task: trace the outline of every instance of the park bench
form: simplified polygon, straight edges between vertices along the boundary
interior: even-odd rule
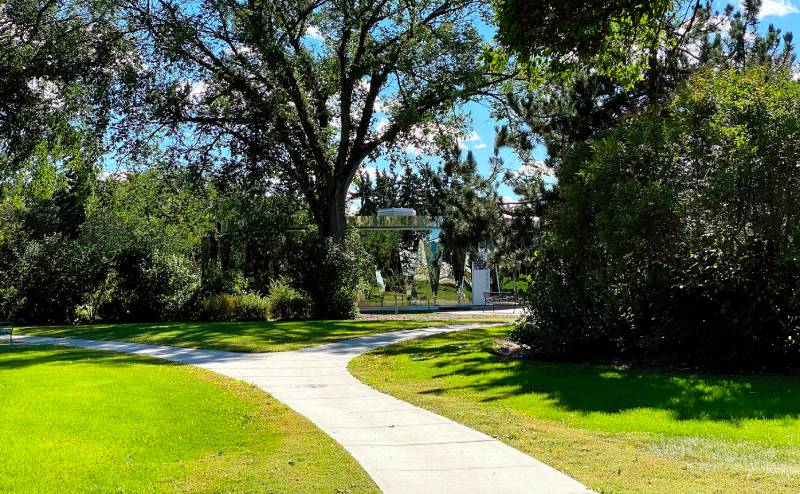
[[[13,344],[13,324],[10,322],[0,321],[0,336],[8,335],[10,344]]]
[[[513,292],[484,292],[484,310],[486,310],[490,304],[494,312],[496,305],[517,307],[519,302],[518,299],[517,294]]]

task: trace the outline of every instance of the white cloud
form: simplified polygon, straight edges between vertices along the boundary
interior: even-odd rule
[[[361,79],[355,83],[355,90],[361,92],[366,93],[369,91],[370,87],[371,84],[369,79]]]
[[[250,55],[253,53],[253,49],[251,47],[239,44],[235,44],[233,47],[229,47],[225,48],[224,53],[228,56],[240,56],[245,57]]]
[[[386,119],[381,119],[377,122],[375,132],[376,136],[380,136],[388,129],[389,125],[389,121]]]
[[[203,96],[204,96],[207,90],[207,83],[202,80],[191,84],[189,92],[189,97],[191,101],[197,101]]]
[[[63,94],[59,85],[47,79],[41,78],[35,78],[27,81],[28,88],[35,93],[52,107],[55,108],[62,108],[64,104]]]
[[[478,135],[476,131],[472,131],[470,135],[463,140],[469,142],[480,141],[481,139],[482,138]]]
[[[526,163],[521,166],[517,169],[517,174],[522,176],[531,175],[537,173],[541,174],[543,176],[550,176],[554,175],[553,169],[547,166],[546,162],[539,160],[534,160]]]
[[[437,145],[436,138],[440,136],[445,136],[451,139],[457,139],[463,148],[462,140],[456,138],[460,133],[458,128],[436,123],[425,123],[413,127],[406,134],[398,136],[393,143],[397,148],[408,154],[417,156],[424,155],[436,155],[440,151]],[[387,119],[381,119],[377,123],[374,133],[375,136],[381,136],[388,128],[390,124]]]
[[[792,14],[800,13],[800,9],[790,0],[764,0],[758,17],[762,17],[774,16],[781,17]]]
[[[389,112],[397,106],[398,102],[396,98],[384,98],[379,96],[376,100],[374,108],[376,112],[383,112],[381,113]]]
[[[106,181],[111,179],[121,181],[127,179],[130,174],[127,170],[123,169],[109,170],[105,169],[100,172],[99,177],[100,181]]]
[[[472,148],[475,149],[484,149],[488,147],[489,146],[485,143],[479,143]]]
[[[373,180],[375,180],[377,172],[377,168],[373,166],[370,166],[362,165],[362,171],[366,172],[367,175]]]
[[[477,132],[473,131],[469,135],[458,139],[459,145],[463,148],[468,147],[468,143],[473,142],[479,142],[481,139]]]
[[[306,31],[306,35],[310,37],[311,38],[319,39],[323,39],[323,36],[321,32],[318,27],[314,26],[309,26]]]
[[[459,146],[463,149],[482,149],[488,146],[480,141],[483,140],[477,132],[473,130],[468,136],[458,139]],[[470,146],[470,143],[475,143],[474,145]]]

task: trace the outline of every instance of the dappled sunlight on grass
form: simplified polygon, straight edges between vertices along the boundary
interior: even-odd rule
[[[449,393],[477,394],[483,402],[495,401],[504,406],[534,411],[537,416],[565,421],[579,427],[603,430],[685,434],[725,435],[772,444],[790,444],[784,424],[787,420],[792,426],[800,427],[800,378],[778,376],[705,376],[689,374],[672,374],[648,370],[619,368],[613,366],[511,361],[489,354],[491,339],[486,338],[487,333],[500,335],[502,331],[494,329],[447,336],[384,349],[381,353],[397,358],[400,365],[423,364],[428,378],[438,385],[425,392],[438,394]]]
[[[457,323],[462,324],[479,321],[502,321],[508,318],[482,318],[473,320],[441,321],[342,320],[306,321],[250,322],[245,323],[233,322],[184,322],[133,324],[111,324],[25,327],[18,330],[22,333],[39,336],[62,337],[99,340],[124,341],[243,352],[266,352],[285,351],[385,332]]]
[[[573,473],[599,490],[638,492],[660,492],[680,486],[679,492],[726,492],[733,489],[744,492],[800,492],[800,377],[771,375],[747,376],[701,375],[602,365],[519,361],[509,360],[491,353],[493,342],[511,329],[507,327],[450,334],[388,347],[358,358],[351,364],[354,374],[376,388],[454,418],[500,438]],[[617,464],[620,471],[638,468],[651,477],[625,479],[605,464]]]

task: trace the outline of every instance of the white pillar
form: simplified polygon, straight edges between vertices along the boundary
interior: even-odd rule
[[[477,269],[476,263],[472,262],[472,305],[482,305],[486,303],[485,293],[491,289],[491,271],[487,269]]]

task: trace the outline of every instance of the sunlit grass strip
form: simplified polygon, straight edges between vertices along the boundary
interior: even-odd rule
[[[27,493],[60,492],[102,493],[119,492],[149,492],[314,493],[321,492],[378,492],[370,478],[342,448],[303,418],[256,388],[200,369],[138,357],[65,348],[0,346],[0,492]]]

